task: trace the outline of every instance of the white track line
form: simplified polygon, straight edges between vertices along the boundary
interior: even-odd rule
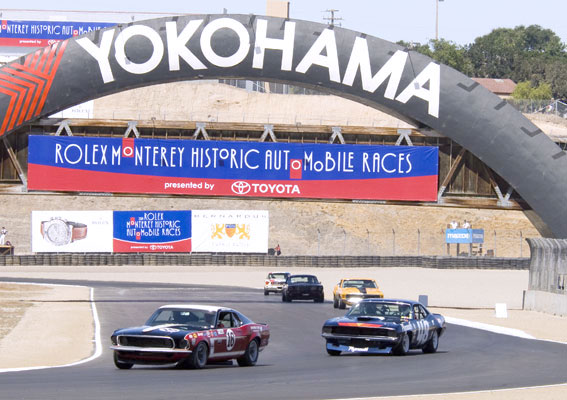
[[[442,397],[446,399],[448,396],[469,395],[492,393],[496,393],[513,391],[520,390],[543,389],[563,387],[567,387],[567,382],[562,384],[547,385],[526,387],[510,388],[501,389],[485,390],[465,392],[455,392],[443,393],[425,394],[403,395],[385,396],[363,397],[350,398],[334,399],[332,400],[378,400],[385,399],[408,398],[421,398],[426,399],[433,397]]]
[[[99,357],[102,353],[101,336],[100,323],[96,306],[94,299],[94,290],[91,286],[90,291],[90,303],[93,316],[93,320],[95,327],[94,339],[93,340],[95,344],[95,351],[91,356],[85,359],[72,363],[61,365],[38,366],[34,367],[10,368],[0,369],[0,373],[11,372],[25,371],[42,369],[53,368],[60,368],[74,366],[89,362]],[[70,285],[48,284],[20,282],[3,282],[1,283],[21,284],[25,284],[45,286],[58,286],[85,287],[78,285]]]

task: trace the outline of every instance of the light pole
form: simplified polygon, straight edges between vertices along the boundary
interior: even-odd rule
[[[439,13],[439,2],[445,1],[443,0],[435,0],[436,7],[436,11],[435,28],[435,40],[438,40],[438,31]]]

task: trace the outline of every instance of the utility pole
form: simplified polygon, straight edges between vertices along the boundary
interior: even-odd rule
[[[335,21],[340,21],[343,19],[339,17],[334,16],[336,15],[334,14],[340,11],[336,9],[328,9],[323,12],[325,12],[330,14],[330,16],[322,18],[325,19],[323,20],[329,21],[328,24],[330,26],[341,26],[341,23],[335,23]]]
[[[444,1],[445,0],[435,0],[436,6],[436,11],[435,30],[435,39],[436,41],[439,39],[438,34],[439,16],[439,2]]]

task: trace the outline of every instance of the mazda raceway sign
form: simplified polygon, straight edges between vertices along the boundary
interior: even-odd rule
[[[223,15],[181,16],[142,21],[108,28],[54,44],[0,68],[0,135],[6,135],[31,121],[98,97],[138,87],[174,81],[223,78],[233,78],[290,83],[332,93],[384,111],[421,127],[428,127],[454,140],[474,154],[508,182],[532,208],[555,237],[567,238],[567,158],[565,152],[512,106],[462,74],[425,56],[386,41],[357,32],[312,22],[251,15]]]

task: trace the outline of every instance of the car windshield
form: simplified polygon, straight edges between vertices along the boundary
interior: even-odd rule
[[[402,319],[408,320],[407,319],[411,318],[411,308],[409,304],[405,303],[367,302],[362,302],[353,306],[350,311],[346,315],[347,317],[356,318],[360,317],[377,318],[381,320],[388,320],[399,321]]]
[[[352,287],[373,288],[377,288],[376,284],[373,280],[357,279],[356,280],[352,279],[353,280],[346,280],[342,283],[344,288]]]
[[[318,283],[317,278],[313,276],[292,276],[289,278],[289,282],[293,284],[302,283],[314,284]]]
[[[151,326],[166,325],[191,328],[192,329],[209,329],[215,326],[216,312],[199,309],[174,309],[164,308],[156,311],[145,324]]]
[[[268,279],[273,279],[284,280],[287,278],[287,274],[283,273],[271,273],[268,275]]]

